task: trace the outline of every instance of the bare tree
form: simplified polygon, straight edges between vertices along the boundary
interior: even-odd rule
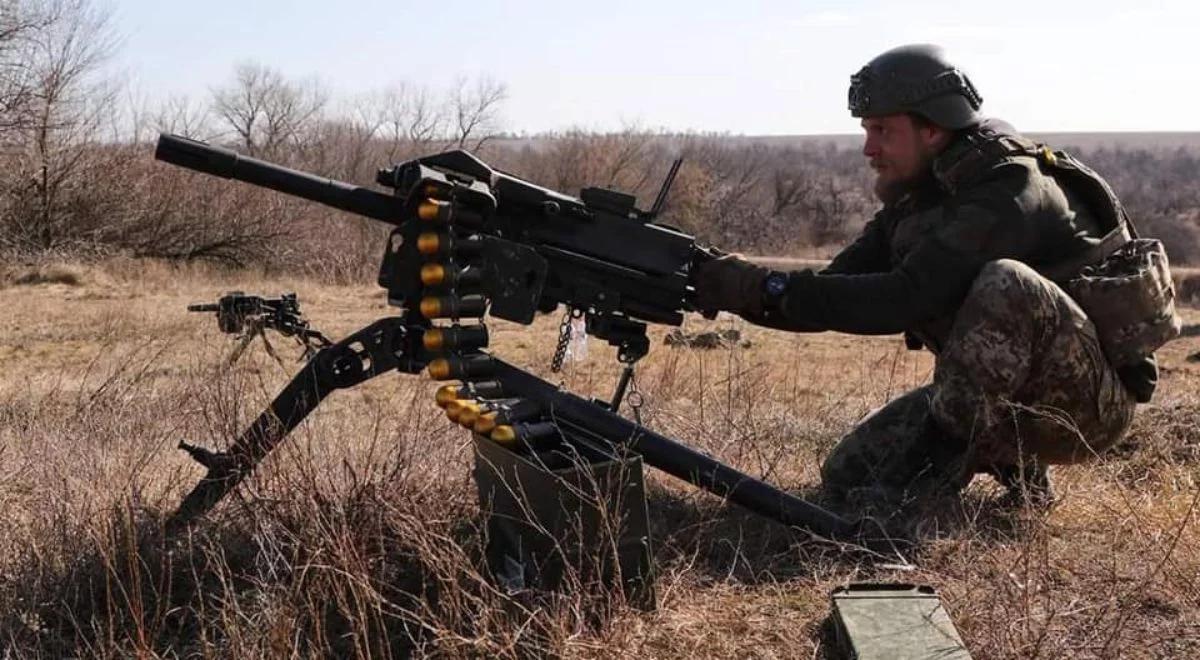
[[[327,94],[315,81],[299,82],[289,81],[278,71],[259,64],[247,62],[236,66],[233,82],[224,87],[213,90],[213,105],[215,113],[234,132],[249,155],[259,157],[278,158],[286,146],[292,149],[303,149],[306,134],[318,121],[327,101]]]
[[[171,133],[195,139],[207,139],[213,131],[212,124],[212,116],[207,106],[186,96],[172,96],[162,103],[152,121],[153,126],[160,132]]]
[[[29,86],[26,115],[17,129],[20,150],[7,165],[3,183],[9,205],[5,217],[9,240],[44,249],[79,240],[98,230],[96,208],[83,203],[82,196],[88,194],[89,179],[105,170],[98,162],[109,154],[95,148],[98,131],[112,114],[118,90],[113,82],[103,76],[102,65],[115,49],[115,39],[107,12],[93,8],[87,0],[60,0],[40,7],[46,20],[28,35],[27,61]]]
[[[438,102],[427,88],[400,82],[378,91],[360,96],[351,108],[351,122],[360,136],[366,135],[383,149],[383,161],[394,162],[432,151],[445,137],[447,121],[446,104]]]
[[[54,22],[59,13],[64,7],[56,3],[47,3],[28,0],[4,0],[0,5],[0,137],[29,123],[35,83],[34,59],[36,41],[34,37]]]
[[[805,204],[813,194],[815,188],[810,171],[804,170],[785,170],[781,169],[775,171],[773,178],[773,203],[772,214],[778,216],[784,215]]]
[[[387,140],[389,160],[399,160],[400,149],[406,148],[412,152],[425,152],[444,134],[447,116],[427,88],[400,84],[387,89],[381,98],[383,127],[383,136]]]
[[[507,98],[507,86],[488,77],[481,77],[471,83],[465,78],[459,78],[449,98],[450,108],[449,113],[453,119],[453,137],[458,147],[478,152],[487,141],[494,138],[498,132],[500,104]]]

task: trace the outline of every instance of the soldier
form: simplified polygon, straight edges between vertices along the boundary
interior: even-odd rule
[[[1105,182],[1068,156],[1028,142],[1005,123],[980,115],[981,97],[967,77],[934,46],[912,44],[878,55],[850,79],[849,106],[865,131],[864,155],[875,173],[874,192],[884,205],[859,236],[822,271],[775,272],[730,255],[703,265],[696,273],[697,303],[701,309],[733,311],[758,324],[797,331],[837,331],[861,334],[904,333],[910,348],[928,347],[937,357],[932,383],[903,395],[867,417],[838,444],[822,467],[823,488],[834,505],[915,514],[933,497],[958,492],[978,473],[994,474],[1017,502],[1049,503],[1053,497],[1046,465],[1084,461],[1116,443],[1130,426],[1136,401],[1148,401],[1158,373],[1148,349],[1115,367],[1087,313],[1059,286],[1086,266],[1101,261],[1129,239],[1126,216]]]

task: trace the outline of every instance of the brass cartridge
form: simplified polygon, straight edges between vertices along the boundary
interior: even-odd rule
[[[453,290],[458,293],[480,292],[483,288],[483,269],[478,267],[457,268],[451,264],[435,263],[424,264],[420,271],[420,278],[423,285],[427,287],[434,287],[444,290]]]
[[[486,327],[482,325],[470,326],[455,326],[445,328],[430,328],[425,330],[422,336],[422,343],[425,349],[432,352],[455,350],[478,349],[488,345],[488,335]]]
[[[472,400],[457,400],[446,407],[445,411],[447,418],[454,422],[459,423],[460,417],[469,410],[478,410],[478,403]]]
[[[481,317],[485,314],[487,306],[487,299],[481,295],[468,295],[464,296],[428,296],[421,299],[419,306],[421,313],[428,319],[449,318],[453,319],[465,317]]]
[[[418,219],[430,223],[449,224],[452,219],[453,206],[450,202],[431,199],[426,199],[419,204],[417,210]]]
[[[492,430],[489,436],[492,440],[507,447],[523,446],[527,448],[535,450],[554,443],[561,437],[561,433],[556,423],[552,421],[544,422],[518,423],[510,425],[501,425]]]
[[[490,356],[483,354],[477,354],[468,356],[451,356],[434,359],[428,364],[427,369],[431,378],[435,380],[449,380],[453,379],[466,380],[477,378],[486,377],[491,374],[494,369],[494,361]]]
[[[474,238],[457,239],[449,234],[434,232],[423,232],[417,236],[417,249],[419,253],[427,257],[448,257],[465,258],[476,257],[482,252],[483,244],[481,240]]]

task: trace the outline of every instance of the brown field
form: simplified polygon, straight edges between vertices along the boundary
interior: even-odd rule
[[[657,473],[649,477],[650,512],[658,570],[658,610],[646,614],[626,606],[618,594],[588,588],[553,596],[505,595],[483,577],[468,437],[431,405],[433,385],[424,378],[388,374],[354,391],[337,393],[270,459],[254,480],[180,543],[164,546],[151,532],[202,472],[174,447],[181,438],[218,447],[247,422],[296,369],[290,340],[273,341],[286,363],[277,365],[258,345],[231,369],[219,366],[232,347],[210,318],[186,314],[184,307],[235,288],[270,295],[295,289],[315,326],[336,338],[388,312],[381,292],[369,285],[349,287],[130,261],[92,265],[9,265],[0,286],[0,525],[0,658],[424,656],[457,657],[822,657],[830,644],[823,626],[830,589],[854,580],[901,580],[937,586],[975,658],[1200,657],[1200,434],[1200,364],[1186,360],[1200,348],[1200,337],[1183,337],[1162,350],[1163,381],[1154,403],[1142,408],[1128,443],[1091,464],[1055,469],[1061,502],[1047,513],[998,511],[996,487],[983,477],[926,529],[920,547],[901,557],[843,555]],[[864,413],[930,377],[929,356],[905,351],[900,339],[790,334],[754,328],[730,317],[711,322],[689,317],[687,330],[736,326],[752,345],[707,351],[664,347],[661,327],[640,373],[646,424],[794,492],[814,487],[821,456]],[[542,318],[530,328],[495,323],[493,350],[507,359],[547,376],[557,319]],[[587,360],[570,365],[564,383],[575,392],[606,397],[618,372],[612,349],[593,342]]]

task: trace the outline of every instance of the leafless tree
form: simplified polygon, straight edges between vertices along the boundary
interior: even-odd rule
[[[286,145],[292,149],[303,149],[306,134],[318,121],[328,99],[327,93],[314,81],[297,82],[288,80],[278,71],[256,63],[246,62],[236,67],[233,81],[226,86],[213,90],[213,107],[216,114],[236,136],[241,146],[252,156],[279,159]]]
[[[772,214],[777,216],[788,214],[796,208],[804,205],[814,192],[814,185],[810,171],[804,170],[788,170],[780,169],[775,171],[772,178],[773,200]]]
[[[213,131],[211,114],[208,107],[204,104],[186,96],[172,96],[162,103],[152,121],[154,128],[161,132],[176,134],[189,138],[205,140],[212,136]]]
[[[352,105],[349,122],[355,127],[355,133],[383,147],[382,159],[387,162],[395,162],[434,151],[445,138],[447,126],[447,104],[439,101],[426,87],[400,82],[374,92],[362,95]]]
[[[459,78],[450,96],[450,114],[453,121],[454,140],[459,148],[479,151],[487,141],[493,139],[498,131],[500,105],[507,97],[507,87],[502,83],[487,77],[481,77],[472,82],[465,78]]]
[[[107,12],[92,7],[87,0],[58,0],[38,7],[45,20],[28,34],[25,54],[28,79],[28,98],[23,118],[15,134],[21,147],[6,164],[2,182],[8,203],[4,220],[8,226],[7,239],[38,248],[50,248],[81,239],[87,234],[98,231],[96,208],[88,206],[80,196],[86,195],[92,178],[106,171],[99,162],[107,153],[94,148],[102,127],[113,112],[118,89],[110,79],[103,77],[102,66],[114,50],[116,41]]]
[[[42,2],[35,0],[4,0],[0,5],[0,138],[21,127],[28,125],[36,80],[33,66],[35,57],[36,35],[52,24],[66,7],[60,3]]]

